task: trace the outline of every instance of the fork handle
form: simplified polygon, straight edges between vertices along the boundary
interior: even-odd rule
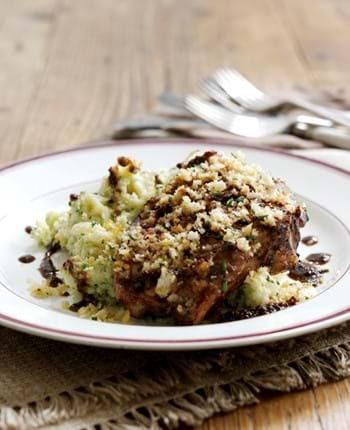
[[[301,99],[292,98],[289,101],[296,106],[307,110],[322,117],[329,119],[338,124],[345,125],[343,126],[350,127],[350,119],[345,117],[341,114],[335,113],[333,110],[325,108],[308,101]]]

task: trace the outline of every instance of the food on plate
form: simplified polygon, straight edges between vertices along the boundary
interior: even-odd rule
[[[208,151],[192,153],[185,161],[170,169],[154,172],[142,170],[140,164],[126,157],[120,157],[103,180],[98,192],[93,193],[85,191],[69,196],[69,210],[59,213],[50,213],[29,232],[40,245],[59,248],[69,255],[57,272],[60,281],[53,287],[47,281],[33,288],[33,294],[38,297],[61,295],[68,297],[65,306],[85,317],[107,321],[116,320],[126,322],[136,319],[165,318],[173,323],[184,324],[225,321],[274,311],[294,304],[314,296],[320,277],[316,270],[299,262],[297,250],[300,239],[300,230],[308,220],[305,206],[297,202],[293,194],[281,179],[273,177],[259,166],[248,162],[241,152],[229,154]]]

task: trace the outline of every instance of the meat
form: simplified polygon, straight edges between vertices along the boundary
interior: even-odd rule
[[[140,269],[137,264],[131,266],[128,276],[122,278],[115,276],[114,280],[117,298],[130,312],[135,317],[139,318],[146,315],[165,316],[173,316],[177,322],[187,324],[195,324],[200,323],[215,305],[216,309],[220,303],[242,283],[250,271],[266,265],[271,267],[271,273],[277,273],[295,267],[298,261],[296,249],[300,239],[299,232],[299,219],[297,215],[289,215],[274,228],[259,225],[255,226],[258,233],[257,241],[262,244],[258,253],[253,256],[248,256],[243,252],[225,244],[216,234],[208,233],[202,237],[199,249],[192,257],[192,264],[179,268],[176,281],[171,290],[173,296],[171,300],[158,297],[155,291],[157,277],[152,274],[140,273]],[[206,264],[207,260],[213,262],[210,266]]]
[[[296,266],[298,259],[296,251],[300,238],[299,230],[305,221],[305,211],[296,205],[294,210],[286,210],[280,202],[266,205],[269,211],[275,210],[276,217],[269,221],[266,215],[258,215],[250,208],[258,206],[252,204],[254,183],[250,182],[250,187],[239,187],[229,181],[229,170],[224,174],[220,171],[220,181],[225,182],[224,192],[213,194],[211,182],[218,183],[218,174],[208,175],[211,170],[211,161],[216,163],[215,152],[208,155],[202,155],[198,163],[205,163],[205,168],[193,162],[180,166],[181,170],[160,195],[149,201],[130,231],[127,245],[120,250],[114,273],[114,284],[117,298],[134,317],[140,318],[147,315],[172,317],[180,324],[197,324],[212,318],[213,311],[219,308],[226,298],[237,290],[251,270],[256,270],[261,266],[269,266],[272,274],[291,269]],[[194,184],[198,184],[198,194],[193,193]],[[184,197],[191,196],[192,207]]]

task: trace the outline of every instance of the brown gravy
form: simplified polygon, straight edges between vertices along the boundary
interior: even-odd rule
[[[60,245],[57,243],[51,243],[48,247],[43,259],[40,264],[39,271],[42,277],[46,279],[51,287],[56,287],[63,282],[57,275],[57,270],[51,258],[52,255],[60,249]]]
[[[25,264],[32,263],[34,260],[35,262],[35,257],[33,255],[27,254],[28,255],[24,255],[18,258],[18,262],[19,260],[20,262]]]
[[[309,254],[306,258],[307,261],[314,263],[318,265],[322,265],[326,264],[330,261],[331,257],[331,254],[325,253],[316,253],[312,254]]]
[[[25,231],[27,234],[31,234],[31,233],[33,229],[33,227],[28,225],[28,226],[25,227]]]
[[[307,246],[312,246],[318,243],[319,241],[319,240],[316,236],[310,235],[311,236],[306,236],[301,239],[302,243]]]
[[[220,316],[219,322],[225,322],[246,319],[264,315],[276,312],[289,307],[293,306],[297,303],[295,299],[292,298],[286,302],[282,303],[275,303],[267,305],[261,305],[254,308],[241,309],[228,312]]]
[[[78,312],[78,310],[82,307],[86,306],[90,303],[84,300],[80,300],[82,301],[76,302],[74,303],[69,306],[69,310],[73,312]]]
[[[319,281],[320,281],[321,275],[320,271],[313,265],[307,262],[301,262],[299,261],[295,268],[291,269],[289,272],[289,276],[293,279],[297,280],[301,282],[309,282],[314,285],[318,285]]]
[[[82,300],[78,302],[74,303],[70,305],[69,310],[76,312],[82,307],[87,306],[90,304],[92,304],[96,305],[97,303],[96,298],[93,296],[89,294],[85,294]]]

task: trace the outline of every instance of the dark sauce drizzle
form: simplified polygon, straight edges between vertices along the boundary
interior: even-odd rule
[[[56,287],[64,282],[57,275],[58,270],[56,268],[52,260],[52,255],[60,250],[60,244],[57,242],[50,243],[40,264],[39,271],[42,277],[46,279],[51,287]],[[78,290],[82,293],[83,297],[81,301],[71,304],[69,308],[72,312],[77,312],[81,307],[86,306],[91,303],[97,305],[97,301],[95,297],[85,292],[82,284],[84,284],[84,280],[78,280]],[[69,296],[68,291],[62,295],[65,296]]]
[[[78,279],[75,275],[73,262],[69,259],[64,262],[63,267],[66,271],[70,272],[72,276],[76,279],[77,283],[77,288],[79,292],[80,292],[82,296],[82,300],[81,300],[70,305],[69,310],[73,312],[77,312],[80,308],[92,304],[97,305],[98,302],[95,296],[87,292],[87,288],[88,286],[85,272],[79,274]]]
[[[319,240],[316,236],[312,235],[308,236],[306,236],[301,239],[302,243],[307,246],[312,246],[318,243],[319,241]]]
[[[18,259],[19,262],[26,264],[31,263],[36,260],[34,256],[30,254],[25,254],[27,255],[20,256]],[[24,227],[26,228],[24,229],[27,234],[31,234],[33,227],[28,225],[28,226]]]
[[[63,282],[57,275],[57,270],[51,258],[54,253],[60,250],[60,245],[56,242],[52,242],[47,248],[43,259],[40,264],[39,271],[42,277],[46,279],[51,287],[56,287]]]
[[[330,261],[331,257],[331,254],[325,253],[312,253],[314,254],[309,254],[306,258],[306,260],[312,263],[314,263],[318,265],[322,265],[326,264]]]
[[[82,307],[87,306],[90,304],[98,305],[97,304],[97,300],[94,296],[89,294],[85,294],[82,300],[78,302],[71,304],[69,308],[70,311],[76,312]]]
[[[307,262],[303,262],[299,261],[295,267],[289,271],[289,276],[293,279],[297,280],[301,282],[308,282],[315,286],[319,284],[321,278],[321,274],[317,267]]]
[[[294,306],[297,302],[294,298],[290,298],[287,302],[264,305],[257,306],[253,308],[237,309],[231,309],[227,308],[215,315],[214,320],[210,318],[210,322],[225,322],[234,321],[251,318],[268,314],[276,312],[289,307]]]
[[[32,262],[35,261],[35,257],[33,255],[27,254],[25,255],[24,255],[18,258],[18,260],[22,263],[27,264]]]
[[[294,306],[297,302],[293,297],[286,302],[282,303],[275,303],[263,306],[263,305],[250,309],[244,309],[238,310],[233,313],[233,320],[241,320],[264,315],[276,312],[289,307]]]
[[[33,227],[29,225],[25,227],[25,231],[27,234],[31,234],[31,233],[33,229]]]

